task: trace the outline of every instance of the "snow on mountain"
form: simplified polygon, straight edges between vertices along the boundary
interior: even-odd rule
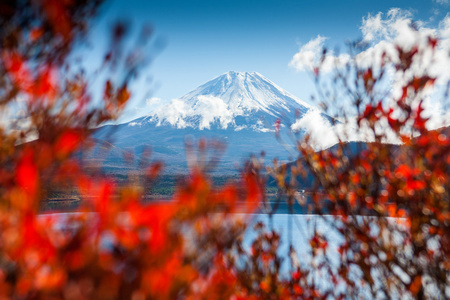
[[[274,133],[276,124],[283,126],[297,125],[295,131],[301,133],[318,118],[330,123],[334,120],[330,117],[298,99],[258,73],[236,72],[228,72],[206,83],[180,98],[167,102],[155,99],[148,103],[153,108],[148,115],[127,123],[106,125],[98,128],[94,135],[97,140],[107,142],[121,151],[134,153],[138,157],[150,146],[152,150],[152,158],[170,163],[166,165],[168,173],[186,172],[185,140],[187,135],[195,139],[201,138],[222,143],[227,148],[217,157],[220,161],[220,173],[236,172],[235,161],[248,159],[249,155],[264,152],[267,159],[275,158],[292,159],[295,152],[295,141],[293,141],[288,128],[279,131],[279,140]],[[122,172],[127,167],[119,150],[105,155],[105,166],[113,172]],[[91,158],[95,160],[98,155],[93,154]],[[297,122],[303,119],[307,120],[301,124]],[[314,120],[308,117],[312,114]],[[279,117],[282,122],[276,122]],[[99,143],[99,150],[103,149]]]
[[[206,83],[178,99],[156,106],[144,120],[144,122],[156,123],[158,125],[169,125],[179,128],[213,129],[211,128],[226,129],[231,128],[238,131],[246,128],[258,131],[265,131],[270,130],[266,125],[272,123],[276,118],[286,117],[292,120],[298,115],[304,114],[311,109],[311,106],[297,98],[257,72],[228,72]]]

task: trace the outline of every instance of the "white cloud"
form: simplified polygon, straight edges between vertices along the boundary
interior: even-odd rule
[[[317,38],[311,40],[306,44],[302,47],[300,49],[298,53],[296,53],[290,63],[290,65],[296,68],[297,70],[302,71],[313,70],[320,58],[322,51],[324,47],[324,43],[327,38],[318,35]]]
[[[351,57],[347,54],[342,54],[336,57],[331,51],[324,56],[323,57],[323,52],[325,41],[328,39],[319,35],[316,38],[311,40],[306,44],[300,48],[299,52],[295,54],[289,65],[293,67],[299,71],[313,71],[316,66],[321,62],[321,66],[321,71],[328,72],[332,70],[336,67],[341,67],[348,63]]]
[[[387,70],[391,75],[391,98],[395,99],[401,95],[403,86],[415,77],[419,77],[427,75],[436,79],[436,88],[429,88],[425,90],[422,96],[431,99],[433,94],[436,98],[436,90],[445,85],[450,79],[450,39],[450,17],[448,14],[439,24],[438,28],[429,28],[426,23],[419,21],[415,22],[413,27],[412,13],[398,9],[392,9],[385,15],[379,13],[375,16],[369,16],[363,19],[361,30],[364,35],[364,40],[371,40],[370,47],[366,50],[358,54],[355,58],[356,64],[361,67],[379,66],[381,62],[381,58],[384,52],[386,58],[394,63],[399,63],[397,45],[406,50],[410,50],[414,46],[418,48],[418,53],[414,58],[410,68],[406,74],[401,71],[395,71],[393,67],[387,66]],[[439,42],[436,48],[432,49],[429,45],[430,38],[437,38]],[[436,110],[437,105],[426,105],[429,100],[425,102],[427,110]],[[427,112],[431,116],[437,116],[443,113]],[[370,29],[371,24],[378,24],[378,28]]]
[[[356,119],[347,119],[345,123],[340,123],[333,125],[326,119],[323,116],[319,110],[315,109],[311,109],[305,116],[298,120],[290,127],[294,131],[304,130],[309,136],[309,143],[314,149],[319,150],[328,148],[334,145],[340,141],[346,142],[357,141],[371,142],[375,141],[375,135],[372,129],[365,123],[362,121],[359,127],[356,123]],[[384,120],[375,126],[375,134],[383,136],[382,142],[394,144],[400,144],[401,142],[395,133],[390,129],[386,120]]]
[[[450,114],[437,100],[438,94],[450,79],[450,26],[450,14],[446,15],[439,23],[438,28],[431,28],[427,23],[420,21],[413,21],[413,14],[409,11],[393,8],[385,14],[381,13],[364,17],[360,28],[363,42],[367,44],[367,48],[352,58],[346,57],[342,54],[337,56],[332,53],[328,53],[320,69],[321,73],[330,72],[348,62],[353,63],[361,68],[376,67],[381,65],[383,55],[387,62],[395,63],[399,62],[397,45],[407,51],[414,46],[418,46],[418,53],[414,58],[411,68],[405,73],[396,70],[393,66],[388,64],[385,70],[389,78],[387,86],[389,89],[388,94],[384,96],[385,106],[396,108],[394,99],[398,98],[402,92],[402,87],[413,78],[425,75],[437,78],[435,85],[424,90],[421,97],[425,111],[422,115],[431,118],[427,123],[428,130],[450,125]],[[368,128],[357,128],[356,124],[341,124],[333,126],[323,119],[317,111],[312,111],[295,123],[292,128],[296,130],[303,129],[311,134],[311,141],[318,149],[330,146],[341,140],[346,141],[362,140],[371,141],[375,139]],[[300,48],[299,52],[294,55],[290,65],[300,71],[312,71],[320,61],[327,38],[319,36]],[[388,131],[385,138],[385,142],[399,142],[394,133]],[[429,37],[437,38],[439,42],[434,50],[429,47]],[[389,128],[387,122],[381,121],[377,128],[381,133]],[[411,104],[417,107],[420,99]]]
[[[450,13],[448,13],[444,19],[439,23],[439,30],[441,41],[441,45],[443,49],[450,49]]]
[[[375,37],[381,34],[385,36],[386,32],[383,22],[381,18],[381,13],[379,13],[375,16],[370,18],[370,13],[368,18],[363,18],[363,26],[359,29],[361,29],[363,35],[363,39],[366,41],[371,41],[375,39]]]
[[[188,124],[185,120],[189,113],[189,106],[183,101],[179,99],[174,99],[166,104],[162,103],[158,106],[153,109],[154,115],[159,116],[159,121],[164,120],[170,124],[178,127],[179,128],[184,128],[188,126]]]
[[[146,105],[149,107],[153,107],[161,105],[162,101],[163,102],[161,98],[155,97],[151,97],[153,98],[146,99]]]
[[[199,129],[210,128],[210,124],[215,122],[216,120],[219,121],[222,128],[226,129],[230,123],[232,123],[234,119],[234,113],[229,109],[227,104],[221,99],[216,97],[210,96],[199,96],[198,101],[192,113],[194,115],[200,115],[200,120]]]
[[[199,129],[209,129],[213,123],[218,122],[221,128],[226,129],[229,125],[234,124],[234,119],[236,112],[230,109],[226,103],[221,99],[217,97],[203,95],[199,95],[197,101],[194,106],[182,99],[174,99],[168,102],[167,103],[158,99],[146,102],[152,108],[152,112],[150,118],[157,121],[159,126],[162,122],[167,122],[170,124],[179,128],[194,127],[198,126]],[[196,122],[197,120],[199,124],[192,124]]]
[[[391,8],[384,19],[384,14],[380,12],[374,16],[370,14],[362,19],[362,25],[360,29],[363,35],[363,41],[369,42],[383,40],[392,40],[400,35],[407,40],[414,40],[411,35],[412,33],[411,27],[412,21],[412,13],[409,11],[402,10],[398,8]]]
[[[383,53],[395,63],[398,56],[397,46],[401,46],[405,50],[411,49],[412,46],[418,46],[423,52],[424,61],[417,61],[413,69],[416,75],[424,70],[428,71],[430,75],[440,77],[442,82],[450,79],[450,72],[448,72],[450,65],[449,50],[450,52],[450,13],[439,23],[438,28],[431,28],[427,27],[425,22],[419,21],[413,22],[413,14],[409,11],[394,8],[389,10],[386,14],[380,12],[375,15],[369,15],[362,19],[362,24],[360,28],[364,42],[368,43],[368,48],[354,57],[355,62],[362,67],[374,66],[379,65]],[[318,66],[321,61],[325,43],[328,38],[318,35],[317,38],[311,40],[300,48],[298,52],[294,55],[289,65],[300,71],[311,71]],[[332,52],[328,52],[320,66],[320,72],[326,73],[341,67],[351,61],[351,57],[347,54],[336,55]],[[432,55],[431,50],[427,53],[429,37],[434,37],[439,39],[439,44],[434,54],[437,59],[431,60]]]
[[[337,127],[333,127],[327,120],[322,117],[320,111],[312,109],[301,118],[297,120],[291,127],[292,130],[295,131],[303,130],[311,136],[309,142],[311,146],[317,149],[321,149],[329,147],[339,142],[339,138],[335,131]]]

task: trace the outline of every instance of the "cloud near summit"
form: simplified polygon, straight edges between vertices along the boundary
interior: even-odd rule
[[[193,106],[182,99],[174,99],[167,103],[161,103],[158,106],[154,107],[151,116],[158,119],[159,124],[163,121],[167,122],[170,124],[179,128],[193,127],[194,125],[189,123],[189,119],[193,117],[199,117],[199,129],[209,129],[212,123],[218,121],[223,129],[226,129],[234,120],[235,114],[221,98],[205,95],[200,95],[198,98],[198,102]]]

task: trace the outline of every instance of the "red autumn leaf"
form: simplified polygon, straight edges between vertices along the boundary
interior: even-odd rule
[[[429,37],[428,42],[432,49],[434,50],[436,47],[438,43],[438,39],[433,37]]]
[[[422,118],[422,113],[424,110],[423,106],[423,102],[421,101],[417,109],[416,114],[414,121],[414,127],[421,132],[423,132],[425,129],[426,131],[426,122],[429,120],[426,118]]]
[[[77,149],[79,145],[82,140],[82,136],[80,132],[75,130],[69,129],[62,133],[59,138],[55,144],[55,151],[59,157],[65,157],[70,154]]]
[[[44,29],[40,27],[36,27],[32,29],[29,34],[29,37],[32,42],[34,42],[41,38],[41,37],[44,33]]]
[[[126,85],[124,86],[122,86],[118,91],[117,99],[117,103],[119,108],[123,108],[123,107],[131,97],[131,94]]]
[[[114,194],[115,185],[110,181],[106,180],[100,182],[98,187],[97,194],[97,203],[96,207],[98,212],[99,211],[102,215],[103,214],[107,212],[113,196]]]
[[[22,242],[21,247],[17,249],[17,253],[22,259],[26,257],[26,253],[30,251],[36,251],[38,254],[37,258],[36,258],[39,263],[45,263],[50,261],[54,259],[57,252],[55,247],[44,233],[45,227],[37,221],[36,217],[32,212],[27,212],[22,222],[21,227],[23,231],[22,234]],[[48,226],[49,224],[43,224]]]
[[[301,273],[298,271],[296,271],[292,273],[292,279],[296,281],[300,280],[301,276]]]
[[[426,187],[426,183],[424,181],[420,180],[408,179],[407,182],[406,186],[408,190],[414,191],[417,190],[421,190],[425,188]]]
[[[367,104],[365,109],[362,115],[363,120],[364,119],[368,119],[369,117],[373,112],[373,108],[371,104]]]
[[[303,289],[297,284],[295,284],[293,288],[296,295],[302,295],[303,293]]]
[[[412,176],[417,174],[418,171],[416,170],[411,169],[408,165],[404,164],[398,167],[395,172],[395,175],[400,178],[408,178]]]
[[[147,176],[151,179],[153,179],[160,174],[163,167],[163,164],[160,162],[156,162],[151,165],[151,166],[147,168]]]
[[[44,13],[46,17],[52,28],[53,32],[57,34],[62,36],[65,40],[70,40],[72,36],[72,22],[68,11],[71,1],[48,0],[44,0],[42,4]]]
[[[30,195],[35,196],[38,190],[39,180],[39,176],[37,167],[34,160],[34,154],[32,150],[28,148],[23,154],[23,155],[19,161],[16,170],[16,179],[18,186],[27,191]]]
[[[29,91],[32,86],[32,78],[31,73],[24,58],[19,54],[15,52],[11,53],[5,53],[2,57],[7,72],[9,76],[13,82],[18,88],[24,92]]]
[[[364,86],[367,91],[370,92],[372,91],[375,80],[373,76],[372,68],[370,68],[364,72],[363,75]]]
[[[28,90],[29,94],[37,98],[44,98],[52,102],[56,96],[57,90],[57,86],[56,79],[57,75],[54,73],[56,72],[51,66],[47,66],[41,70],[36,78],[33,83]]]
[[[166,245],[167,241],[168,226],[170,225],[170,221],[173,217],[177,210],[177,206],[169,203],[154,203],[145,206],[137,203],[131,203],[128,209],[133,223],[136,227],[144,227],[148,229],[150,234],[148,240],[149,250],[154,253],[158,253],[163,250]]]
[[[275,126],[275,132],[278,134],[280,130],[281,123],[281,119],[277,118],[275,122],[274,128]]]
[[[237,199],[238,199],[237,194],[237,190],[235,186],[233,185],[228,185],[223,188],[218,197],[215,197],[219,200],[222,201],[226,204],[231,205],[229,206],[233,209],[235,206]]]
[[[428,76],[424,76],[420,77],[414,77],[410,83],[409,82],[409,86],[412,86],[416,92],[423,89],[428,86],[433,85],[435,81],[435,78],[432,78]]]
[[[150,293],[154,294],[158,298],[167,299],[169,295],[171,285],[175,282],[175,278],[178,273],[181,263],[179,258],[177,254],[173,254],[162,266],[162,269],[158,269],[148,270],[145,275],[145,286],[149,289]]]
[[[258,182],[257,181],[257,177],[251,174],[245,174],[244,177],[246,190],[247,194],[246,200],[246,212],[249,213],[254,212],[255,210],[258,206],[261,199],[262,192]]]

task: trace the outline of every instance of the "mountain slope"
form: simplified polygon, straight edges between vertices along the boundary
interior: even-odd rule
[[[149,146],[153,148],[153,158],[159,159],[169,162],[169,172],[177,172],[181,170],[185,170],[186,160],[184,153],[184,140],[187,135],[195,139],[203,137],[222,141],[227,147],[222,159],[222,166],[221,171],[235,171],[234,162],[247,158],[253,153],[266,152],[268,158],[278,157],[282,159],[287,159],[292,155],[285,147],[293,146],[294,142],[282,127],[307,113],[312,107],[284,90],[258,73],[236,72],[228,72],[206,83],[178,99],[165,103],[161,103],[153,108],[148,115],[125,124],[104,126],[98,129],[95,134],[95,138],[108,141],[121,149],[134,152],[139,156],[145,147]],[[285,146],[275,139],[275,132],[280,129],[282,140],[287,141]],[[321,114],[330,120],[327,115]],[[279,119],[283,120],[280,125]]]
[[[294,119],[296,115],[302,115],[312,107],[284,90],[257,72],[228,72],[206,83],[178,99],[157,107],[153,110],[145,120],[160,125],[170,125],[179,128],[190,127],[200,129],[228,129],[241,130],[246,128],[258,131],[266,131],[272,128],[263,123],[273,124],[277,118],[287,118]]]

